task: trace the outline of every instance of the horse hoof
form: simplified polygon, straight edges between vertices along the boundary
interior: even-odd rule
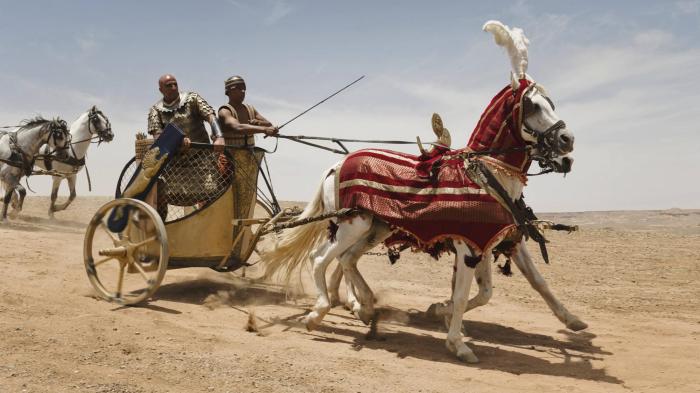
[[[306,326],[307,331],[311,332],[312,331],[316,329],[319,325],[319,323],[315,322],[314,318],[313,318],[308,315],[301,318],[300,321],[302,323]]]
[[[439,303],[432,303],[425,312],[427,318],[433,320],[438,320],[437,312],[437,308]]]
[[[451,315],[451,303],[447,302],[443,302],[439,303],[434,303],[429,306],[425,313],[427,318],[436,321],[440,321],[441,317],[447,317]]]
[[[357,318],[361,320],[365,325],[370,325],[372,318],[374,314],[375,313],[359,312],[354,313],[356,314]]]
[[[479,363],[479,361],[478,357],[474,354],[470,352],[466,352],[468,353],[462,353],[457,355],[457,358],[461,361],[466,363],[473,364]]]
[[[578,319],[576,319],[572,321],[568,323],[567,323],[566,327],[571,330],[574,331],[578,331],[586,329],[588,326],[586,323]]]
[[[456,355],[456,356],[460,361],[472,364],[480,361],[473,352],[464,344],[461,345],[461,348],[458,349],[456,345],[448,340],[446,343],[446,348],[451,352]]]

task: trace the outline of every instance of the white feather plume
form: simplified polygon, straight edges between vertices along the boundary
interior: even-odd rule
[[[530,43],[525,35],[523,30],[515,27],[511,28],[498,21],[491,20],[485,23],[483,27],[484,31],[492,33],[497,44],[505,48],[510,58],[514,73],[519,77],[525,77],[528,65],[528,54],[527,47]]]

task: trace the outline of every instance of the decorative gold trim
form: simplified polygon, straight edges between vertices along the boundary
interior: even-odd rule
[[[443,234],[436,236],[425,242],[421,241],[417,235],[410,231],[398,225],[392,225],[394,232],[404,232],[411,236],[417,245],[417,249],[426,249],[434,245],[439,242],[447,240],[459,240],[463,241],[476,252],[483,254],[484,250],[490,250],[503,239],[509,236],[517,230],[516,224],[509,224],[498,232],[488,241],[483,249],[474,243],[476,242],[457,234]]]
[[[354,186],[364,186],[383,191],[405,193],[416,195],[437,195],[441,194],[460,195],[487,194],[483,189],[470,187],[447,187],[425,188],[389,185],[374,181],[362,179],[354,179],[345,181],[339,184],[339,189],[342,189]]]
[[[494,171],[501,174],[511,177],[516,177],[523,185],[527,185],[527,177],[521,170],[517,168],[492,157],[483,156],[475,158],[491,166]]]

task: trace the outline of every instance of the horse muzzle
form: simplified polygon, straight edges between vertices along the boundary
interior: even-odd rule
[[[550,164],[552,168],[555,172],[559,173],[563,173],[565,174],[571,172],[574,160],[575,159],[567,154],[550,160]]]
[[[573,151],[574,147],[574,137],[572,133],[565,128],[563,128],[556,131],[554,139],[553,148],[554,152],[559,156],[564,156]]]

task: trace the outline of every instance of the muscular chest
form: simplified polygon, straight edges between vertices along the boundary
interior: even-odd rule
[[[249,124],[251,119],[248,111],[246,107],[245,106],[241,106],[235,108],[237,120],[242,124]]]

